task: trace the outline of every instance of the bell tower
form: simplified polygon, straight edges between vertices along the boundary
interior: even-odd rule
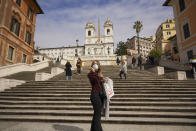
[[[107,20],[104,24],[104,30],[105,42],[108,43],[113,43],[114,42],[113,39],[113,24],[111,20]]]
[[[92,44],[92,38],[95,37],[95,26],[94,25],[91,21],[87,23],[85,28],[86,32],[85,44]]]

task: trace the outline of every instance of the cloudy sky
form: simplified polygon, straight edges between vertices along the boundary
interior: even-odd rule
[[[171,7],[163,7],[162,5],[165,0],[37,0],[44,12],[44,14],[38,15],[36,24],[35,43],[42,48],[58,47],[65,46],[76,46],[76,39],[79,39],[79,45],[84,45],[85,37],[85,26],[88,21],[92,21],[97,28],[98,23],[98,19],[100,19],[101,25],[101,30],[103,35],[103,26],[104,22],[108,19],[112,20],[114,27],[114,37],[115,45],[120,41],[126,41],[127,38],[132,38],[135,34],[135,30],[132,28],[135,21],[138,20],[142,21],[143,25],[143,28],[141,32],[141,36],[149,36],[154,35],[158,26],[168,18],[173,18],[173,12]]]

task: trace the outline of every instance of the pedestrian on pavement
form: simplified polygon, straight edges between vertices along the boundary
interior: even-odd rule
[[[120,79],[122,79],[122,74],[124,74],[124,77],[126,80],[127,76],[127,65],[126,65],[124,60],[122,60],[121,65],[120,72],[119,76],[120,74]]]
[[[191,66],[192,70],[192,73],[195,80],[196,80],[196,56],[193,56],[192,60],[191,58],[190,61]]]
[[[72,69],[71,71],[72,66],[68,60],[65,65],[66,79],[67,81],[70,76],[71,81],[72,79]]]
[[[103,103],[106,97],[107,97],[105,93],[104,95],[103,88],[104,90],[103,83],[105,81],[107,81],[103,76],[101,69],[101,67],[98,61],[93,61],[91,67],[89,68],[90,70],[89,74],[88,72],[88,77],[90,81],[92,87],[90,99],[93,106],[93,108],[94,112],[92,121],[91,126],[91,130],[89,131],[103,131],[101,124],[101,112],[103,107]]]
[[[121,64],[120,63],[120,60],[118,56],[116,61],[117,65]]]
[[[78,58],[76,65],[77,69],[77,73],[80,75],[81,74],[82,62],[81,58]]]
[[[141,71],[142,67],[142,59],[141,54],[138,58],[138,66],[140,69]]]
[[[136,65],[136,60],[134,56],[132,59],[132,64],[134,68]]]

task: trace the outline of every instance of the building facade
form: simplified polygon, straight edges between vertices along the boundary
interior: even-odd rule
[[[153,36],[149,38],[139,38],[140,49],[140,53],[142,56],[147,58],[147,57],[152,49],[154,49],[155,44],[154,40],[155,40]],[[127,39],[127,44],[126,42],[128,49],[128,53],[132,55],[138,55],[138,42],[137,42],[138,40],[136,36],[132,37],[131,39]]]
[[[0,66],[2,66],[19,63],[24,63],[31,64],[33,59],[34,47],[34,36],[36,20],[36,15],[39,14],[43,14],[43,12],[36,0],[0,0]]]
[[[176,35],[175,23],[174,19],[167,19],[166,21],[159,26],[156,32],[156,49],[160,50],[164,53],[171,53],[171,48],[170,41],[168,39],[173,36]]]
[[[163,6],[172,6],[173,8],[174,15],[175,19],[177,42],[179,52],[180,60],[181,63],[188,63],[191,58],[195,55],[196,55],[196,12],[196,1],[194,0],[166,0]]]
[[[45,54],[54,60],[60,59],[58,60],[67,59],[71,60],[75,57],[85,57],[85,59],[92,58],[92,56],[96,57],[97,56],[103,57],[108,56],[114,56],[114,49],[113,30],[113,25],[111,21],[109,20],[107,20],[104,24],[104,35],[101,35],[100,32],[100,22],[98,25],[98,29],[97,36],[95,30],[95,26],[92,22],[88,22],[85,27],[85,42],[84,46],[76,46],[68,47],[50,48],[45,48],[39,49],[39,52],[43,54]]]

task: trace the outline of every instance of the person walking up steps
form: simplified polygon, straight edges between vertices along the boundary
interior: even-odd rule
[[[81,74],[82,61],[79,57],[76,64],[77,69],[77,73],[80,74]]]
[[[66,79],[67,81],[70,76],[71,81],[72,79],[72,69],[71,71],[72,66],[68,60],[65,65]]]
[[[93,61],[91,66],[90,68],[90,72],[88,73],[88,77],[92,87],[90,99],[93,106],[93,108],[94,112],[92,121],[91,126],[91,130],[89,131],[103,131],[101,124],[101,113],[103,106],[104,102],[103,104],[105,98],[104,97],[103,92],[102,92],[104,87],[103,86],[103,82],[106,81],[107,81],[103,76],[100,65],[98,61]],[[105,97],[107,97],[106,94]]]
[[[123,59],[121,63],[120,74],[120,79],[122,79],[122,74],[124,74],[124,77],[126,80],[127,76],[127,67],[124,60]]]
[[[136,60],[134,56],[132,59],[132,64],[134,69],[136,65]]]

